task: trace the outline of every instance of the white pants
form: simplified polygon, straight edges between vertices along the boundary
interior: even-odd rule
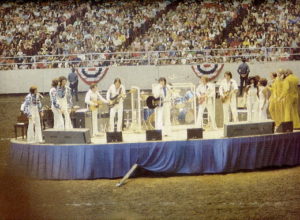
[[[95,136],[98,132],[99,134],[98,127],[98,109],[94,110],[91,111],[92,115],[92,119],[93,133],[92,135]]]
[[[73,127],[71,122],[70,115],[68,109],[68,104],[66,98],[66,97],[61,99],[59,97],[58,99],[58,103],[59,103],[61,107],[61,111],[64,116],[64,124],[60,117],[61,122],[60,120],[59,125],[59,126],[63,128],[64,129],[72,129]]]
[[[247,121],[252,122],[258,121],[258,117],[259,111],[258,106],[258,102],[254,101],[255,102],[248,100],[247,103]]]
[[[53,128],[56,129],[64,129],[64,120],[61,112],[60,109],[58,109],[54,107],[50,108],[52,109],[54,121],[54,125]]]
[[[155,129],[158,130],[162,130],[163,135],[170,135],[171,131],[171,127],[170,112],[170,107],[171,109],[170,103],[166,103],[161,107],[156,107],[155,110]]]
[[[42,142],[42,137],[41,124],[40,117],[39,113],[38,108],[37,106],[30,106],[31,119],[29,119],[29,122],[27,134],[27,141],[30,142],[34,142],[39,143],[37,142]]]
[[[196,122],[196,126],[202,128],[203,126],[203,114],[206,108],[207,108],[208,116],[210,120],[212,128],[215,129],[217,129],[215,118],[215,113],[214,109],[213,100],[210,99],[198,106],[198,113]]]
[[[259,105],[259,109],[258,120],[261,121],[267,120],[267,110],[269,105],[268,101],[267,101],[264,106],[264,108],[262,108],[263,103],[260,103]]]
[[[230,99],[231,100],[229,100],[224,103],[223,104],[223,110],[224,124],[228,123],[229,122],[230,114],[230,109],[232,114],[233,120],[235,122],[239,121],[238,120],[237,109],[236,96],[237,95],[233,94]]]
[[[64,129],[72,129],[73,127],[71,122],[70,115],[68,109],[62,109],[62,113],[64,116]]]
[[[123,114],[123,103],[118,103],[120,104],[117,104],[110,109],[110,118],[109,125],[111,133],[113,130],[114,132],[114,122],[115,114],[118,113],[117,132],[118,131],[122,131]]]

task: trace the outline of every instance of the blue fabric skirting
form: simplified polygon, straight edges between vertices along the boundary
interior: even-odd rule
[[[242,170],[252,170],[260,168],[273,166],[294,165],[300,164],[300,132],[293,133],[250,137],[184,141],[156,142],[91,145],[37,145],[13,142],[11,144],[11,162],[20,164],[29,172],[31,176],[41,179],[83,179],[114,178],[124,176],[134,163],[150,171],[187,174],[222,173],[227,173]]]

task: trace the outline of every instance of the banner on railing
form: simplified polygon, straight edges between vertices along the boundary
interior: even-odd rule
[[[224,64],[202,64],[198,65],[193,65],[192,68],[193,72],[197,75],[196,76],[200,78],[200,77],[205,76],[209,78],[209,80],[212,80],[218,77],[222,70],[224,66]]]
[[[109,68],[108,67],[102,68],[104,67],[94,67],[90,68],[80,68],[76,69],[76,73],[85,84],[90,85],[94,83],[98,83],[104,78],[107,73]]]

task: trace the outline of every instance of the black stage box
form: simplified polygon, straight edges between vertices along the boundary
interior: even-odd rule
[[[149,141],[162,140],[162,130],[146,130],[146,140]]]
[[[123,142],[123,139],[122,132],[106,132],[107,143],[116,142]]]
[[[232,123],[228,123],[224,125],[224,137],[231,137],[242,136],[255,135],[272,134],[274,133],[275,123],[271,120],[266,120],[268,121],[256,122],[242,122]]]
[[[91,143],[91,140],[90,133],[89,129],[81,128],[76,128],[74,129],[65,130],[61,129],[47,129],[43,131],[43,135],[44,137],[45,143],[60,144],[86,144]]]
[[[203,137],[203,128],[190,128],[192,129],[187,129],[187,138],[188,140],[193,139],[202,139]]]
[[[280,132],[278,133],[285,132],[293,132],[293,122],[291,121],[287,121],[289,122],[282,122],[278,127],[276,130],[276,132]]]

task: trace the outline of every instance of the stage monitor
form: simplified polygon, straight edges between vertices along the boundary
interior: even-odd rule
[[[243,136],[256,135],[273,134],[274,132],[275,125],[274,121],[270,120],[266,120],[268,121],[256,122],[242,122],[232,123],[228,123],[224,125],[224,137],[232,137]]]
[[[276,130],[276,132],[282,133],[287,132],[293,132],[293,122],[291,121],[287,121],[289,122],[282,122],[278,127]]]
[[[160,130],[146,130],[146,140],[149,141],[162,140],[162,131]]]
[[[123,142],[123,139],[122,132],[106,132],[107,143],[116,142]]]
[[[187,138],[188,140],[195,139],[202,139],[203,137],[203,130],[204,132],[203,128],[190,128],[192,129],[187,129]]]
[[[84,144],[91,143],[91,140],[90,133],[89,129],[83,128],[75,128],[73,129],[66,130],[60,129],[47,129],[43,131],[43,135],[44,137],[45,143],[60,144]]]

